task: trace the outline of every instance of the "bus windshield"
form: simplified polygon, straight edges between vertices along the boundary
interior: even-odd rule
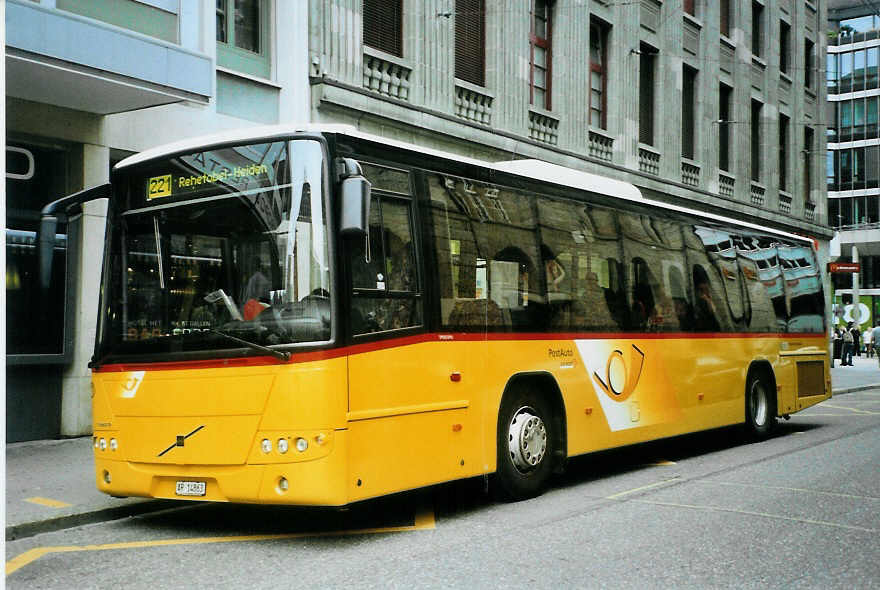
[[[98,363],[120,355],[149,355],[243,349],[242,342],[266,346],[328,341],[331,337],[330,275],[323,151],[320,143],[311,139],[224,147],[152,162],[119,178],[109,230]]]

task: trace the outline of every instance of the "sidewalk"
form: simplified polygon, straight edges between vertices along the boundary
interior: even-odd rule
[[[92,523],[116,519],[181,505],[173,500],[154,500],[139,498],[120,499],[111,497],[97,491],[94,480],[92,437],[37,441],[8,444],[6,450],[6,540]],[[835,368],[831,369],[833,393],[837,395],[867,389],[880,388],[880,367],[876,358],[855,357],[852,367],[842,367],[835,360]]]
[[[92,442],[91,436],[71,439],[34,441],[6,444],[6,541],[41,533],[153,511],[172,505],[171,501],[159,501],[140,498],[116,499],[99,492],[95,487]]]
[[[865,389],[880,388],[880,365],[876,356],[872,358],[863,357],[853,357],[853,366],[842,367],[839,360],[835,359],[834,366],[831,371],[833,394],[837,395]]]

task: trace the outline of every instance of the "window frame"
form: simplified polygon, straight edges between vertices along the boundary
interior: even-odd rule
[[[813,74],[814,62],[815,43],[810,38],[805,38],[804,43],[804,88],[812,91],[815,77]]]
[[[681,157],[691,160],[695,160],[698,136],[696,130],[697,123],[698,89],[698,79],[699,71],[683,62],[682,67],[682,105],[681,116],[682,126]]]
[[[752,35],[751,44],[751,51],[754,56],[763,59],[765,51],[764,42],[764,16],[765,8],[763,4],[755,0],[752,0],[751,31]]]
[[[784,20],[780,19],[779,48],[779,66],[780,72],[786,75],[790,75],[791,65],[791,25]]]
[[[731,9],[731,4],[730,0],[719,0],[719,26],[720,34],[726,38],[730,38],[731,27],[733,24],[733,17]]]
[[[272,73],[272,64],[270,46],[270,17],[272,10],[269,0],[255,0],[259,11],[258,20],[258,36],[260,48],[259,52],[254,52],[236,45],[235,38],[234,0],[221,0],[226,7],[226,14],[225,41],[216,38],[220,28],[215,29],[215,38],[217,50],[217,65],[226,68],[270,80]],[[215,15],[219,14],[215,4]],[[218,20],[215,16],[215,27]]]
[[[751,158],[750,167],[750,177],[752,182],[761,183],[761,177],[764,170],[761,165],[761,161],[763,133],[761,128],[764,104],[757,100],[751,98],[750,105],[750,125],[751,129],[750,148],[750,154]]]
[[[361,42],[366,46],[402,59],[404,55],[403,18],[403,0],[363,0],[361,17],[362,29]],[[375,44],[373,39],[368,40],[368,18],[371,24],[374,18],[382,20],[381,16],[391,14],[397,22],[396,31],[389,28],[384,30],[393,32],[392,44],[384,44],[388,40],[380,37],[381,31],[369,31],[377,35]]]
[[[720,170],[730,173],[731,169],[731,153],[729,148],[732,138],[732,134],[734,130],[730,117],[732,112],[734,89],[720,81],[719,86],[719,116],[718,120],[719,130],[719,148],[718,152],[719,156],[718,165]]]
[[[779,176],[779,190],[785,192],[789,192],[788,171],[789,163],[790,117],[783,113],[779,113],[778,134],[779,138],[778,153],[779,160],[778,164]]]
[[[486,87],[486,0],[455,0],[454,57],[455,78],[482,87]],[[471,59],[469,50],[473,48],[474,44],[470,34],[472,30],[476,30],[476,40],[479,46],[475,56]],[[473,76],[476,64],[479,69],[479,76]],[[466,15],[470,18],[464,19],[462,15]],[[475,24],[472,19],[477,19]],[[468,55],[466,59],[461,58]],[[475,17],[472,13],[476,13]]]
[[[347,290],[348,309],[354,310],[357,300],[362,299],[395,301],[408,300],[412,302],[412,310],[417,314],[419,321],[413,325],[356,333],[352,312],[345,321],[345,330],[353,342],[362,342],[416,332],[425,332],[430,320],[427,316],[426,301],[428,297],[428,278],[423,270],[423,258],[417,198],[413,186],[413,182],[418,182],[413,176],[415,171],[398,165],[385,163],[371,157],[361,157],[357,160],[364,167],[405,173],[408,177],[409,186],[406,193],[388,188],[382,188],[374,184],[371,190],[371,199],[375,200],[378,207],[379,224],[383,233],[379,238],[383,246],[383,252],[371,251],[371,260],[376,260],[380,255],[384,274],[387,258],[384,251],[384,234],[386,229],[383,213],[383,203],[388,202],[406,205],[413,268],[412,275],[415,289],[407,291],[392,289],[388,286],[389,281],[387,276],[384,289],[354,286],[353,260],[349,260],[345,266]]]
[[[530,30],[529,35],[529,104],[547,111],[552,111],[552,10],[553,4],[551,0],[530,0],[529,11]],[[539,68],[535,63],[535,47],[545,50],[545,69],[545,77],[544,98],[543,104],[535,104],[535,70]],[[538,37],[535,30],[536,11],[536,2],[543,2],[546,9],[546,38]]]
[[[594,127],[605,130],[607,129],[607,94],[608,74],[607,70],[608,58],[608,39],[610,26],[597,18],[591,17],[590,24],[590,44],[589,48],[590,70],[588,101],[588,125]],[[601,98],[601,103],[597,109],[593,104],[593,92],[592,77],[594,73],[598,74],[602,85],[599,91]],[[599,52],[600,63],[594,62],[592,56],[594,32],[600,40]],[[599,125],[593,125],[593,110],[599,113]]]
[[[656,118],[655,114],[656,104],[656,62],[657,50],[645,43],[641,43],[639,53],[639,124],[639,142],[645,145],[653,146],[656,140]]]

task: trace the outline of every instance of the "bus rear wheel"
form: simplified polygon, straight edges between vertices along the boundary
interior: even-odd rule
[[[552,406],[539,395],[531,391],[515,390],[505,395],[499,413],[497,451],[497,469],[496,476],[499,495],[502,499],[515,501],[536,496],[543,492],[553,471],[558,440]]]
[[[760,371],[751,371],[747,380],[746,391],[746,431],[752,438],[760,440],[768,437],[776,424],[776,409],[774,396],[771,396],[771,388],[769,379]]]

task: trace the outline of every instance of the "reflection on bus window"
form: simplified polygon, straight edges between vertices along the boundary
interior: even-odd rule
[[[715,304],[715,300],[709,278],[705,270],[699,265],[693,266],[693,279],[695,296],[694,309],[694,330],[702,332],[715,332],[720,331],[717,308]]]

